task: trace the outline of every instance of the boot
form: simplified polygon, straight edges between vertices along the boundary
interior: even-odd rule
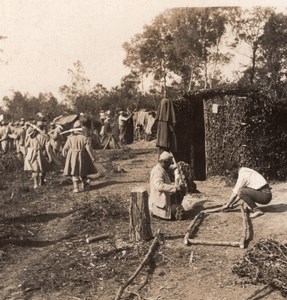
[[[87,178],[82,178],[83,190],[88,189],[88,188],[90,185],[90,179],[86,177]]]
[[[34,184],[34,189],[37,189],[39,187],[38,182],[38,176],[36,176],[33,178]]]
[[[79,182],[78,181],[74,181],[73,184],[73,192],[75,193],[79,193]]]
[[[39,186],[43,186],[45,183],[44,175],[40,175],[42,176],[39,176]]]

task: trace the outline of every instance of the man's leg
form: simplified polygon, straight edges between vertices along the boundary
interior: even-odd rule
[[[79,184],[80,178],[77,176],[72,176],[73,186],[73,191],[74,193],[78,193],[79,191]]]
[[[36,189],[40,186],[38,184],[39,182],[39,173],[37,172],[32,172],[32,176],[34,184],[34,189]]]
[[[257,206],[256,203],[264,205],[268,204],[271,200],[272,196],[271,192],[267,190],[261,191],[255,190],[251,188],[245,187],[247,188],[242,188],[240,189],[238,194],[239,198],[243,200],[250,208],[254,214],[249,216],[254,217],[264,214],[263,213]]]

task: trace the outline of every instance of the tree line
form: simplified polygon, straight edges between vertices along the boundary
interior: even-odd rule
[[[177,8],[169,9],[159,15],[139,33],[123,44],[126,54],[123,64],[130,69],[130,73],[122,78],[120,84],[109,90],[99,83],[92,87],[90,80],[86,77],[84,69],[80,61],[75,62],[72,68],[68,70],[70,78],[70,83],[59,88],[64,100],[60,102],[50,93],[41,93],[36,97],[24,95],[17,90],[11,98],[4,97],[3,101],[6,109],[5,113],[17,118],[21,115],[25,117],[39,110],[48,115],[60,114],[66,111],[71,112],[97,115],[101,109],[114,111],[121,108],[138,109],[143,108],[156,109],[161,98],[166,96],[174,98],[192,90],[217,88],[233,82],[241,84],[245,86],[252,85],[269,89],[275,92],[279,100],[285,101],[286,97],[287,53],[287,16],[283,13],[277,13],[274,7],[255,7],[248,9],[243,9],[239,7],[214,7],[212,8]],[[149,82],[149,88],[144,88],[144,82]],[[236,66],[235,61],[244,62]],[[227,66],[229,71],[226,73]]]

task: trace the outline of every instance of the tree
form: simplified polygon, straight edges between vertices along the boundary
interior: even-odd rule
[[[68,73],[70,77],[71,81],[71,84],[62,86],[59,89],[60,93],[64,96],[64,103],[66,103],[72,108],[74,107],[76,99],[79,97],[86,96],[90,91],[90,80],[86,77],[84,69],[80,61],[79,60],[73,64],[73,69],[68,69]]]
[[[237,9],[234,15],[231,23],[233,27],[236,37],[238,43],[244,43],[249,49],[249,53],[245,51],[244,55],[247,55],[250,59],[250,65],[248,65],[244,75],[248,75],[248,80],[250,84],[254,84],[257,68],[258,70],[258,52],[260,52],[260,37],[263,33],[265,25],[271,15],[275,10],[271,8],[258,7],[254,7],[251,11],[247,9],[245,10]]]
[[[221,38],[225,32],[225,25],[227,21],[227,9],[215,8],[204,8],[200,9],[190,8],[179,8],[166,11],[155,19],[151,25],[145,26],[142,34],[138,34],[132,39],[130,43],[125,43],[124,47],[127,53],[124,63],[134,70],[147,76],[151,75],[155,86],[160,83],[164,96],[166,93],[166,87],[174,82],[176,78],[181,78],[184,90],[189,90],[196,85],[199,86],[209,87],[213,84],[213,80],[219,73],[218,65],[229,61],[229,56],[219,52],[219,47],[221,43]]]
[[[287,16],[282,14],[283,13],[277,14],[273,13],[266,24],[265,23],[264,32],[260,38],[259,42],[262,49],[261,62],[260,76],[260,80],[265,82],[268,87],[274,89],[277,93],[278,98],[284,96],[284,95],[279,95],[283,92],[286,99],[287,67],[287,50],[286,46],[287,42]]]

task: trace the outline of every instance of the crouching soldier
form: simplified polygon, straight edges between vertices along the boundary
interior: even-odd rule
[[[97,173],[96,167],[94,165],[95,160],[91,144],[91,139],[84,134],[80,129],[82,127],[80,121],[76,121],[73,127],[75,130],[68,138],[63,148],[62,153],[64,157],[66,157],[65,165],[63,175],[68,176],[72,176],[73,186],[73,192],[78,193],[79,191],[79,184],[81,183],[84,190],[88,185],[89,183],[87,175]]]

